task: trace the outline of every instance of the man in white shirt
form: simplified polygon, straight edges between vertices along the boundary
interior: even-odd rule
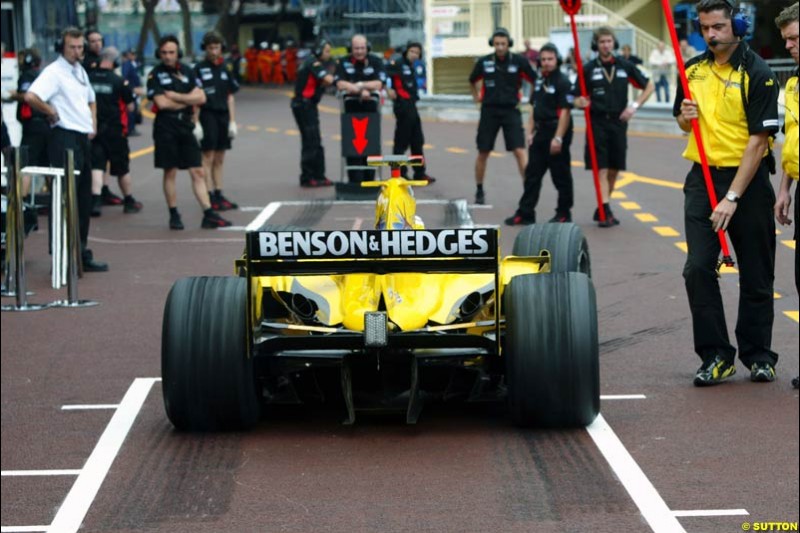
[[[658,102],[670,102],[669,82],[669,78],[672,74],[672,67],[676,63],[673,51],[665,49],[665,42],[659,42],[657,48],[652,51],[649,58],[649,62],[652,73],[652,78],[655,82],[656,93]],[[660,96],[663,88],[664,99]]]
[[[74,154],[74,168],[81,173],[76,178],[76,184],[83,270],[87,272],[100,272],[108,270],[108,264],[94,260],[92,253],[87,247],[92,199],[91,192],[91,177],[90,140],[96,135],[96,118],[95,95],[87,73],[81,63],[84,51],[84,33],[76,28],[67,28],[62,33],[58,59],[44,69],[25,94],[25,100],[30,106],[46,115],[53,129],[48,151],[50,166],[63,168],[65,160],[65,150],[72,149]]]

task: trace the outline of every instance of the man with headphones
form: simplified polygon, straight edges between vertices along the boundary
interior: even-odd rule
[[[40,72],[42,57],[34,47],[22,51],[20,55],[20,73],[16,92],[12,95],[12,99],[18,102],[16,117],[22,128],[21,147],[27,147],[27,165],[49,167],[48,144],[50,133],[50,128],[47,115],[39,110],[35,109],[25,102],[25,94],[38,76]]]
[[[525,172],[524,191],[515,214],[504,221],[508,225],[524,225],[536,223],[535,209],[538,203],[543,178],[548,169],[558,193],[558,199],[555,215],[549,222],[570,222],[573,202],[573,182],[572,178],[570,149],[573,133],[573,128],[570,111],[573,98],[571,93],[572,85],[567,76],[560,71],[562,61],[557,47],[552,43],[546,43],[540,49],[537,61],[540,71],[540,75],[534,84],[530,102],[533,107],[529,120],[527,131],[527,142],[529,146],[528,161]]]
[[[378,112],[378,101],[371,96],[382,89],[386,78],[383,60],[371,54],[371,47],[364,35],[357,34],[352,37],[349,49],[349,56],[340,60],[337,66],[334,78],[337,90],[345,93],[350,96],[356,96],[360,97],[345,100],[345,112]],[[374,180],[375,170],[348,170],[348,178],[351,183]],[[347,166],[366,166],[366,157],[362,158],[347,158]]]
[[[323,38],[314,47],[311,54],[296,73],[294,95],[291,102],[291,109],[301,135],[301,162],[300,187],[313,188],[334,185],[325,175],[325,157],[321,139],[318,105],[325,88],[334,83],[333,67],[331,60],[331,44]]]
[[[223,168],[225,152],[231,148],[231,140],[237,135],[234,94],[239,91],[239,84],[226,67],[223,56],[225,50],[222,36],[214,30],[205,34],[201,42],[201,48],[205,53],[205,58],[194,66],[194,77],[202,81],[202,88],[206,96],[206,101],[200,108],[199,120],[203,130],[203,137],[201,143],[203,166],[212,208],[218,211],[237,209],[238,205],[227,199],[223,194]]]
[[[97,132],[95,94],[87,74],[80,62],[84,51],[84,36],[81,30],[71,27],[64,30],[56,47],[60,55],[56,60],[44,68],[25,93],[25,101],[31,108],[44,114],[51,127],[48,151],[50,166],[63,168],[65,163],[65,151],[70,148],[74,154],[74,168],[81,173],[75,175],[78,205],[79,231],[82,250],[82,264],[84,272],[100,272],[109,270],[107,264],[94,260],[92,251],[87,248],[92,203],[91,188],[91,140]]]
[[[778,354],[771,349],[772,329],[774,317],[773,290],[776,243],[773,209],[775,196],[769,177],[770,136],[778,131],[778,105],[779,85],[768,65],[750,49],[744,40],[750,22],[727,0],[701,0],[697,5],[697,26],[709,49],[686,63],[686,72],[692,99],[685,98],[683,88],[679,85],[673,110],[679,127],[690,135],[683,157],[693,163],[684,184],[684,214],[688,254],[683,274],[692,317],[695,353],[703,360],[693,379],[696,386],[715,385],[736,374],[734,360],[737,350],[729,340],[719,283],[717,267],[721,246],[716,231],[727,231],[738,259],[740,289],[736,335],[740,359],[750,371],[750,380],[757,382],[773,382]],[[698,121],[718,204],[712,211],[692,123]]]
[[[522,79],[535,84],[536,75],[527,59],[510,51],[514,43],[508,31],[504,28],[497,28],[489,40],[489,46],[494,47],[494,52],[478,59],[469,77],[474,101],[481,104],[480,117],[477,134],[477,144],[478,154],[475,166],[476,189],[475,204],[485,204],[485,194],[483,186],[488,158],[494,147],[498,131],[502,128],[507,151],[513,152],[516,159],[520,175],[524,179],[527,161],[524,135],[520,111],[517,107],[520,100],[520,90]]]
[[[156,118],[153,127],[153,136],[155,148],[155,167],[163,169],[164,192],[169,212],[169,227],[173,230],[183,230],[184,226],[177,208],[176,177],[178,169],[189,169],[194,194],[203,211],[202,228],[211,229],[230,226],[231,222],[223,218],[212,208],[202,166],[202,159],[198,137],[195,132],[202,130],[195,120],[193,107],[202,105],[207,101],[201,79],[195,77],[194,72],[180,61],[182,55],[177,37],[167,34],[160,39],[156,51],[160,63],[150,71],[147,81],[147,96],[154,104]]]
[[[124,194],[123,209],[125,214],[138,213],[143,205],[132,196],[132,183],[130,174],[128,134],[129,129],[128,118],[128,111],[134,109],[134,96],[128,83],[113,70],[119,65],[120,54],[115,47],[107,47],[102,50],[98,67],[89,72],[89,78],[96,95],[98,135],[92,140],[92,185],[93,207],[92,216],[99,216],[102,203],[101,194],[104,173],[108,165],[110,175],[117,177],[120,188]]]
[[[800,143],[798,139],[800,135],[800,70],[796,69],[794,75],[787,81],[784,92],[786,110],[784,128],[785,138],[782,151],[782,166],[783,172],[777,200],[774,208],[776,219],[784,226],[790,225],[791,188],[793,183],[797,184],[800,176]],[[800,4],[797,2],[784,9],[775,20],[777,26],[796,65],[800,64]],[[800,219],[800,185],[796,185],[794,196],[794,205],[795,277],[796,289],[800,295],[800,251],[797,247]],[[792,382],[795,389],[800,385],[800,380],[796,376]]]
[[[387,67],[387,74],[389,89],[389,96],[393,101],[393,109],[396,120],[393,154],[404,154],[409,147],[412,155],[424,155],[423,148],[425,141],[420,117],[416,105],[419,99],[417,81],[414,65],[416,61],[422,57],[422,43],[415,41],[409,41],[400,54],[392,58]],[[423,159],[423,165],[414,167],[414,180],[425,180],[431,183],[436,179],[426,174],[426,166]],[[402,166],[401,175],[406,176],[406,167]]]
[[[605,221],[600,221],[599,210],[595,210],[594,219],[600,227],[612,227],[620,223],[610,209],[609,200],[614,188],[619,171],[626,169],[627,142],[627,133],[628,123],[641,105],[643,105],[654,91],[654,83],[650,80],[633,64],[621,57],[613,55],[620,46],[612,29],[604,26],[595,30],[591,46],[593,51],[597,52],[597,57],[584,65],[584,74],[589,94],[588,98],[582,97],[576,87],[574,106],[582,110],[589,105],[594,138]],[[636,101],[628,101],[628,84],[638,89],[643,89]],[[592,170],[588,140],[585,149],[585,169]]]

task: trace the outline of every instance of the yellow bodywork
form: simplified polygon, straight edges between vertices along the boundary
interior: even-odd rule
[[[495,293],[495,276],[491,274],[430,274],[421,272],[414,273],[281,276],[260,276],[251,278],[253,323],[259,323],[264,291],[270,291],[273,298],[288,308],[289,302],[282,302],[281,293],[300,294],[317,304],[316,320],[320,325],[341,327],[355,331],[364,331],[364,313],[378,310],[382,302],[392,327],[404,331],[420,330],[429,325],[446,325],[466,318],[458,314],[465,297],[477,292],[487,307],[471,319],[494,320],[493,304],[497,301]],[[362,186],[383,188],[376,202],[375,229],[389,230],[402,229],[424,229],[424,224],[416,215],[416,202],[410,186],[425,186],[427,182],[394,177],[384,182],[364,182]],[[504,258],[500,263],[500,291],[514,276],[550,270],[547,257],[512,257]]]

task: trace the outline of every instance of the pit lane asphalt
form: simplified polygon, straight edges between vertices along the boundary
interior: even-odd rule
[[[87,274],[79,285],[80,297],[99,300],[99,307],[78,310],[54,309],[32,313],[2,313],[2,531],[44,531],[51,522],[83,524],[82,531],[258,532],[287,531],[553,531],[641,532],[661,529],[633,500],[648,488],[630,485],[625,471],[614,471],[588,431],[515,430],[498,408],[454,406],[426,407],[417,426],[407,427],[398,419],[359,418],[354,428],[342,427],[331,413],[288,410],[265,417],[256,430],[245,434],[193,435],[175,433],[165,417],[159,382],[139,379],[159,377],[161,320],[166,293],[179,276],[228,275],[243,246],[243,232],[199,230],[201,214],[191,194],[187,173],[179,174],[179,204],[188,230],[169,232],[159,173],[151,165],[149,121],[144,121],[143,136],[132,139],[132,151],[145,150],[132,163],[136,197],[146,204],[141,214],[123,215],[120,208],[105,207],[102,218],[92,220],[91,248],[112,267],[108,274]],[[751,384],[742,365],[732,383],[709,389],[695,389],[690,382],[699,361],[692,352],[690,323],[681,274],[684,258],[681,183],[689,165],[679,156],[686,141],[678,136],[633,134],[630,138],[629,169],[613,207],[623,225],[601,230],[591,222],[594,194],[589,173],[575,166],[576,206],[572,216],[589,237],[599,309],[602,395],[644,395],[639,399],[604,399],[602,415],[671,512],[724,510],[724,516],[677,517],[678,526],[689,532],[741,531],[742,521],[798,522],[798,395],[788,383],[798,371],[796,317],[798,306],[793,281],[790,229],[778,235],[774,348],[782,355],[775,384]],[[244,89],[236,102],[240,134],[226,163],[225,194],[252,210],[228,213],[236,225],[244,227],[271,201],[331,199],[332,190],[301,190],[297,185],[299,141],[285,91]],[[424,124],[430,173],[439,179],[434,186],[415,191],[419,199],[472,198],[475,124],[431,121]],[[500,151],[489,162],[486,188],[490,207],[470,210],[475,224],[497,224],[514,211],[521,187],[512,156]],[[370,223],[369,210],[316,204],[312,207],[282,206],[269,220],[282,225],[312,220],[316,228],[346,227]],[[66,296],[51,289],[44,231],[25,240],[31,302],[45,302]],[[337,103],[329,98],[323,102],[322,125],[329,177],[339,179]],[[724,274],[721,283],[729,320],[736,315],[736,276]],[[538,217],[547,219],[556,197],[548,180],[543,189]],[[430,226],[445,218],[439,206],[422,206],[421,213]],[[503,253],[509,253],[517,229],[502,230]],[[576,135],[571,159],[582,159],[583,135]],[[384,141],[390,140],[394,122],[389,117],[383,123]],[[99,480],[96,495],[75,481]],[[75,404],[102,408],[61,409]]]

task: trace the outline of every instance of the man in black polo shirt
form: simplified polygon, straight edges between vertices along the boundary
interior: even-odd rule
[[[93,216],[100,216],[101,188],[103,184],[103,175],[108,164],[110,170],[110,174],[118,178],[119,185],[124,195],[124,213],[138,213],[143,205],[132,196],[132,185],[129,167],[128,122],[128,110],[133,108],[134,96],[127,82],[113,71],[119,63],[119,53],[115,47],[109,47],[102,50],[99,67],[89,72],[89,78],[96,95],[98,134],[92,141],[92,172]]]
[[[291,102],[291,109],[301,135],[301,165],[300,186],[308,188],[330,186],[334,184],[325,176],[325,157],[321,139],[318,105],[325,87],[331,85],[334,80],[331,61],[331,44],[324,39],[315,45],[311,55],[303,64],[298,71],[295,86],[294,96]]]
[[[232,225],[212,209],[203,171],[199,142],[194,134],[193,107],[204,104],[206,99],[201,80],[195,78],[191,69],[180,62],[181,55],[177,38],[171,34],[161,38],[158,44],[157,53],[161,63],[152,69],[147,79],[147,96],[155,103],[156,117],[153,128],[153,136],[155,147],[155,167],[163,169],[164,191],[170,215],[169,228],[175,230],[183,230],[184,226],[177,208],[176,183],[177,169],[188,169],[192,180],[193,192],[204,213],[201,227],[210,229]]]
[[[477,144],[478,154],[475,167],[476,188],[475,204],[485,204],[485,194],[483,186],[487,161],[490,154],[493,149],[498,131],[503,128],[506,150],[514,153],[520,174],[523,180],[527,161],[525,148],[525,141],[520,112],[517,108],[520,98],[520,89],[523,79],[534,84],[536,75],[525,57],[510,52],[513,42],[508,31],[504,28],[497,28],[488,43],[495,48],[494,53],[479,58],[469,78],[473,97],[476,103],[482,103],[477,135]],[[483,86],[478,90],[480,81]]]
[[[592,49],[598,53],[597,57],[584,65],[584,74],[589,94],[589,98],[577,97],[574,102],[575,107],[581,109],[590,106],[592,129],[594,137],[602,199],[606,220],[600,222],[599,211],[595,210],[594,219],[602,227],[610,227],[620,224],[610,209],[609,202],[619,171],[626,169],[627,138],[628,123],[638,109],[650,96],[654,90],[654,84],[633,64],[621,57],[615,57],[613,52],[617,49],[619,44],[612,29],[607,27],[600,27],[593,34]],[[636,101],[628,102],[628,84],[643,90]],[[587,140],[585,152],[585,165],[587,170],[592,170],[591,159]]]
[[[18,102],[16,117],[22,127],[22,136],[20,144],[28,149],[26,165],[40,166],[45,167],[49,166],[48,149],[48,143],[50,135],[50,127],[46,114],[32,107],[25,102],[25,94],[40,73],[41,57],[38,51],[34,49],[27,49],[22,52],[20,64],[21,71],[18,81],[17,91],[13,98]]]
[[[104,39],[101,33],[96,30],[90,30],[86,35],[87,44],[83,61],[83,65],[87,73],[99,67],[101,59],[101,55],[104,45]]]
[[[553,182],[558,192],[558,198],[555,216],[549,222],[570,222],[573,202],[573,182],[572,178],[570,149],[573,133],[573,127],[571,117],[572,88],[568,78],[560,71],[561,59],[555,44],[547,43],[539,51],[540,76],[535,82],[530,101],[533,107],[530,117],[527,136],[529,147],[528,162],[525,173],[524,191],[515,214],[504,221],[508,225],[521,225],[532,224],[536,222],[535,210],[538,203],[543,178],[549,167]]]
[[[338,90],[359,99],[353,98],[345,101],[345,112],[378,112],[378,101],[372,98],[373,93],[381,90],[385,81],[385,73],[382,59],[369,54],[370,49],[366,37],[360,34],[356,34],[351,38],[350,55],[339,61],[334,78]],[[374,177],[374,170],[348,170],[348,177],[350,182],[372,181]],[[366,158],[347,158],[347,165],[366,166]]]
[[[401,54],[390,61],[387,71],[387,76],[390,82],[389,96],[393,101],[393,109],[396,120],[393,154],[404,154],[409,147],[412,155],[424,156],[423,147],[425,141],[420,118],[416,105],[419,99],[416,73],[414,69],[414,64],[422,55],[422,44],[415,41],[409,41],[403,49]],[[425,180],[431,183],[436,180],[426,174],[426,166],[423,159],[423,165],[414,167],[414,180]],[[401,175],[406,177],[406,167],[402,166]]]
[[[194,66],[194,77],[202,81],[202,87],[206,95],[206,102],[200,108],[200,123],[203,129],[203,137],[200,144],[202,152],[203,165],[207,187],[209,191],[212,209],[220,211],[237,209],[238,205],[228,200],[223,194],[223,168],[225,151],[231,149],[231,140],[237,135],[237,126],[235,120],[234,94],[239,90],[239,84],[234,77],[229,74],[222,55],[224,45],[222,36],[213,31],[205,34],[201,43],[201,49],[205,51],[205,59]]]

